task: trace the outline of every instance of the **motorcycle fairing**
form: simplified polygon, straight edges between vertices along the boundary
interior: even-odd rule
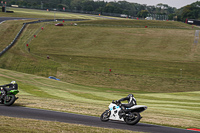
[[[17,90],[11,90],[7,93],[9,94],[13,94],[15,95],[20,91]]]
[[[132,108],[127,108],[126,112],[127,110],[127,112],[135,110],[133,111],[136,112],[140,113],[147,109],[147,106],[143,105],[136,105],[134,106],[130,107]]]
[[[121,119],[119,116],[119,111],[122,109],[120,107],[113,103],[112,102],[109,106],[110,112],[111,110],[111,114],[109,118],[109,119],[114,120],[124,121],[123,116]],[[128,112],[136,112],[140,113],[147,109],[147,106],[143,105],[136,105],[130,108],[127,108],[126,110],[126,114]]]
[[[119,115],[119,110],[120,112],[121,108],[115,104],[111,103],[109,106],[109,108],[111,112],[109,119],[114,120],[124,121],[124,120],[122,117],[120,120]]]

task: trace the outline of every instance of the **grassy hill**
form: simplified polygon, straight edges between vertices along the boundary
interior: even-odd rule
[[[143,104],[149,106],[148,110],[144,112],[142,122],[160,124],[186,128],[187,127],[199,127],[199,105],[200,99],[199,78],[199,63],[200,59],[199,52],[199,45],[193,45],[195,30],[192,26],[177,22],[148,21],[126,20],[91,20],[89,21],[76,22],[78,26],[72,26],[70,22],[65,22],[63,27],[54,26],[55,23],[41,23],[28,25],[14,46],[7,53],[0,57],[0,80],[2,84],[15,80],[19,83],[20,88],[19,99],[15,105],[30,107],[77,113],[98,116],[106,109],[111,100],[115,100],[125,96],[133,92],[139,104]],[[6,32],[11,36],[0,36],[1,43],[0,48],[4,48],[3,44],[7,44],[6,40],[12,40],[15,33],[11,30]],[[9,21],[0,25],[0,30],[6,26],[12,28],[15,22],[17,28],[21,28],[20,23],[26,21]],[[26,10],[21,12],[16,10],[16,14],[37,14],[32,17],[42,17],[41,11],[30,11]],[[48,76],[55,76],[61,79],[61,82],[47,79]],[[82,16],[76,15],[69,18],[85,18]],[[53,13],[50,15],[43,15],[47,18],[53,18]],[[48,54],[51,59],[46,59]],[[32,35],[37,35],[35,39]],[[77,107],[82,109],[77,111]],[[29,54],[28,47],[31,49]],[[148,28],[144,28],[147,24]],[[40,29],[44,26],[44,30]],[[27,42],[30,46],[26,46]],[[4,69],[10,69],[11,71]]]
[[[72,83],[100,87],[123,89],[144,92],[160,92],[195,91],[199,91],[199,54],[198,52],[199,46],[193,45],[194,37],[194,30],[188,25],[177,22],[170,22],[168,29],[158,28],[139,28],[127,27],[133,25],[133,26],[139,23],[135,20],[98,20],[92,21],[78,22],[78,26],[71,26],[71,22],[65,22],[65,26],[61,27],[54,26],[54,23],[43,23],[28,25],[22,35],[17,44],[7,53],[0,59],[1,62],[0,67],[32,74],[40,75],[46,77],[51,76],[55,76],[64,81]],[[154,22],[148,21],[140,21],[140,26],[153,23],[157,23],[161,25],[161,21]],[[25,44],[29,43],[30,53],[29,53]],[[116,27],[117,24],[122,25],[125,27]],[[47,55],[49,55],[51,59],[47,60]],[[185,26],[184,30],[179,28]],[[40,30],[42,26],[45,30]],[[36,39],[32,36],[36,34]],[[98,26],[93,25],[97,22]],[[163,25],[169,22],[165,21]],[[171,27],[177,27],[172,29]]]

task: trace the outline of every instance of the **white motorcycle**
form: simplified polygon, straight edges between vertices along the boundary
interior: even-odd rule
[[[101,121],[106,122],[110,120],[126,121],[125,122],[130,125],[134,125],[138,123],[142,117],[141,117],[140,113],[146,110],[147,108],[147,106],[141,105],[137,105],[130,107],[132,108],[127,108],[125,109],[122,105],[121,107],[121,102],[112,101],[112,103],[110,103],[109,108],[109,109],[102,113],[102,115],[100,117]]]

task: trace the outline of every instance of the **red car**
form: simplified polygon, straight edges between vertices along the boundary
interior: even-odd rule
[[[63,24],[62,23],[59,23],[55,24],[55,26],[63,26]]]

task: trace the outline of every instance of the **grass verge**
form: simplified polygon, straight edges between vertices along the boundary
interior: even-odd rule
[[[26,132],[33,133],[52,133],[56,132],[63,133],[90,133],[88,132],[97,133],[117,133],[115,132],[122,133],[140,133],[138,132],[134,132],[126,130],[122,130],[105,128],[101,128],[88,126],[75,124],[70,124],[59,122],[55,122],[39,120],[26,119],[20,118],[16,118],[10,117],[0,116],[1,119],[0,124],[0,130],[1,132],[12,133],[28,133]]]

